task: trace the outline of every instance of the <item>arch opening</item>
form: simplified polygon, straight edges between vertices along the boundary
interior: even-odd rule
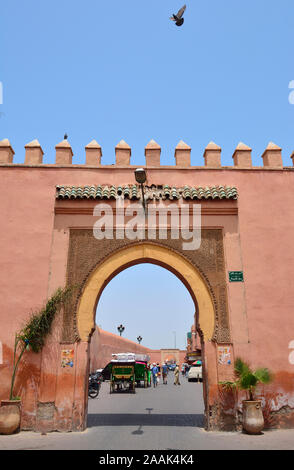
[[[113,335],[118,335],[136,343],[139,336],[141,346],[151,349],[186,349],[188,331],[195,327],[195,304],[187,288],[180,279],[167,269],[154,263],[143,262],[126,268],[110,280],[103,290],[97,304],[95,324],[98,329]],[[118,327],[121,323],[125,329],[120,332]],[[91,338],[91,352],[92,350],[92,336]]]
[[[196,328],[202,336],[204,341],[212,339],[215,328],[215,314],[213,301],[207,284],[197,269],[186,259],[180,254],[162,246],[145,243],[122,249],[112,254],[95,268],[86,281],[78,305],[76,323],[79,336],[82,341],[88,341],[95,328],[95,317],[97,305],[103,291],[106,286],[116,275],[129,267],[144,263],[156,264],[168,270],[177,276],[181,280],[188,290],[195,304],[196,322]]]

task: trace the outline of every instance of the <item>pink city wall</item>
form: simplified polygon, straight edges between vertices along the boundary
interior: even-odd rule
[[[181,365],[185,360],[186,350],[168,350],[162,349],[156,350],[145,347],[128,339],[104,330],[96,326],[95,330],[91,338],[90,353],[90,370],[93,371],[100,368],[104,368],[112,359],[112,354],[129,352],[137,354],[146,354],[150,356],[150,361],[151,363],[155,362],[161,364],[165,361],[173,358],[178,359]]]
[[[294,334],[294,292],[293,288],[294,268],[293,166],[283,166],[281,149],[271,142],[260,159],[261,166],[252,167],[251,149],[240,143],[233,155],[232,166],[221,166],[221,148],[210,143],[204,151],[204,165],[190,166],[190,147],[179,144],[175,151],[175,166],[160,166],[160,149],[152,144],[145,150],[148,185],[168,184],[172,186],[199,185],[203,187],[217,185],[235,186],[238,190],[238,200],[226,207],[236,208],[237,212],[217,213],[217,206],[226,206],[222,201],[200,201],[207,210],[202,219],[202,227],[219,227],[223,230],[226,271],[244,271],[244,283],[227,283],[227,298],[234,357],[240,356],[249,361],[253,367],[268,366],[276,376],[274,382],[266,389],[272,398],[273,410],[277,418],[276,426],[294,427],[294,362],[292,358]],[[75,207],[85,208],[89,201],[69,201],[73,208],[72,214],[55,214],[58,203],[55,198],[57,184],[83,186],[91,184],[114,185],[134,184],[134,166],[130,165],[131,148],[122,142],[116,148],[116,161],[114,165],[101,165],[101,147],[92,142],[86,149],[86,165],[72,165],[72,151],[67,141],[56,147],[56,164],[43,164],[43,152],[37,140],[26,146],[25,164],[13,164],[13,150],[6,138],[0,144],[0,208],[1,224],[0,241],[2,249],[0,278],[1,300],[1,314],[0,399],[7,399],[9,393],[15,332],[19,330],[32,311],[41,307],[58,286],[65,286],[69,235],[69,227],[92,227],[94,218],[86,212],[73,213]],[[16,390],[22,396],[22,429],[39,429],[52,427],[62,430],[83,428],[82,419],[85,400],[85,370],[89,370],[88,343],[62,345],[60,329],[61,315],[56,319],[52,334],[41,354],[27,353],[17,379]],[[209,407],[217,400],[217,384],[224,374],[216,359],[216,344],[206,343],[204,352],[206,360],[211,364],[208,376]],[[60,369],[60,348],[73,347],[78,358],[73,369],[64,371]],[[66,404],[67,410],[75,403],[73,415],[63,415],[61,409]],[[47,410],[45,405],[51,402],[59,411]]]
[[[125,353],[129,352],[139,354],[146,354],[150,355],[151,350],[150,349],[132,341],[120,336],[104,330],[96,326],[96,328],[91,339],[90,354],[90,367],[91,371],[101,368],[103,368],[110,362],[112,358],[112,354],[119,353]]]

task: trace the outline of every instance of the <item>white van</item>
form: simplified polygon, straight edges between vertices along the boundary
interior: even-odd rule
[[[199,382],[198,381],[202,382],[202,364],[193,364],[190,368],[188,372],[188,382],[195,381]]]

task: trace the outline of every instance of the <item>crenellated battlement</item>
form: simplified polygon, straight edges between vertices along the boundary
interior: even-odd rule
[[[251,148],[242,142],[238,144],[232,156],[232,166],[227,165],[223,166],[221,162],[221,147],[211,141],[204,150],[203,155],[203,159],[197,167],[211,168],[215,169],[226,168],[243,169],[266,168],[277,169],[290,168],[283,166],[281,147],[272,142],[269,143],[261,156],[263,164],[255,167],[252,165]],[[103,165],[102,158],[102,149],[96,140],[93,140],[85,146],[85,167],[105,167],[110,165]],[[73,165],[73,150],[68,140],[65,139],[55,146],[55,163],[49,165],[64,166]],[[43,165],[43,159],[44,153],[40,144],[36,139],[25,145],[25,160],[23,165]],[[187,168],[191,167],[191,147],[181,140],[175,148],[174,156],[175,160],[174,168]],[[113,167],[125,167],[132,166],[131,159],[131,148],[123,139],[115,146],[115,164],[111,165]],[[156,168],[161,167],[160,158],[161,152],[161,148],[159,144],[151,139],[145,148],[145,166],[151,168]],[[13,164],[13,159],[15,153],[8,139],[3,139],[0,143],[0,164]],[[294,166],[294,152],[292,152],[291,158]]]

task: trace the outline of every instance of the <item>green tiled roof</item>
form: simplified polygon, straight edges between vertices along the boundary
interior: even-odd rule
[[[159,199],[177,200],[182,198],[186,200],[215,199],[237,199],[238,193],[236,187],[224,186],[213,186],[207,187],[196,186],[172,187],[168,185],[153,185],[151,186],[144,186],[145,196],[147,200],[161,200]],[[140,186],[136,185],[108,186],[97,185],[77,186],[68,186],[58,185],[56,192],[56,199],[116,199],[121,196],[125,199],[138,200],[141,198],[141,190]]]

